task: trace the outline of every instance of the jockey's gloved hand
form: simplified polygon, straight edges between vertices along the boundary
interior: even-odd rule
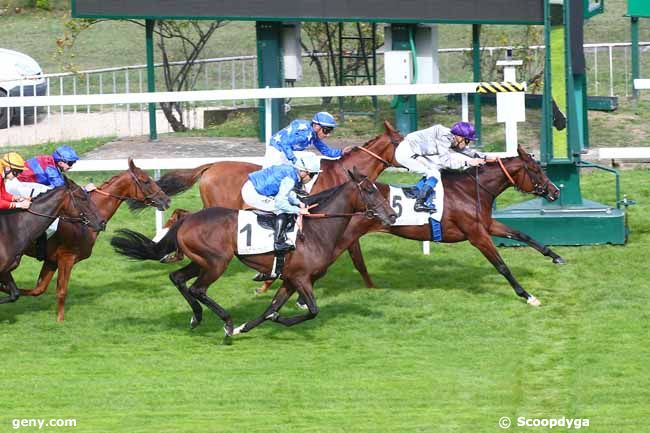
[[[14,208],[24,209],[28,209],[30,206],[31,202],[29,201],[20,201],[18,202],[13,202]]]

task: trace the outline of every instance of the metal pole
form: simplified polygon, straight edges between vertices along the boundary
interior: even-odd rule
[[[640,78],[640,71],[639,48],[639,27],[638,23],[639,19],[638,17],[631,17],[631,48],[632,70],[632,83],[634,83],[634,80]],[[633,98],[638,99],[639,95],[639,91],[635,89],[633,84]]]
[[[148,20],[146,22],[146,47],[147,69],[147,88],[148,92],[156,92],[155,83],[154,58],[153,35],[155,20]],[[156,103],[149,103],[148,106],[149,116],[150,140],[154,141],[158,139],[158,136],[156,122]]]
[[[480,38],[481,24],[472,24],[472,42],[473,74],[473,82],[481,82],[481,69],[480,46]],[[481,105],[480,94],[475,93],[473,97],[474,101],[474,122],[478,140],[479,146],[482,146],[481,133],[482,133],[481,122]]]

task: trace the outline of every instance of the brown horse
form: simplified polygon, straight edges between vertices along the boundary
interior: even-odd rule
[[[548,179],[537,161],[536,161],[519,146],[518,156],[501,160],[503,165],[496,163],[490,163],[479,169],[470,169],[464,172],[443,172],[442,181],[444,188],[444,208],[441,222],[442,230],[442,243],[454,243],[467,240],[481,252],[508,281],[518,295],[534,306],[541,305],[536,297],[525,291],[513,276],[494,245],[491,236],[503,237],[516,240],[527,244],[546,256],[551,257],[556,264],[563,264],[564,260],[549,248],[537,242],[525,234],[509,227],[493,219],[492,214],[493,203],[496,197],[512,185],[523,192],[531,193],[551,201],[557,200],[561,191]],[[357,217],[353,217],[336,247],[335,258],[346,249],[348,244],[355,242],[365,233],[377,231],[389,233],[405,238],[424,241],[431,239],[431,228],[429,224],[414,226],[382,226],[372,221]],[[385,184],[376,184],[383,196],[389,198],[389,186]],[[358,256],[356,262],[363,262],[363,257]]]
[[[23,253],[27,246],[40,236],[53,221],[59,216],[61,223],[65,222],[77,227],[82,227],[98,231],[105,229],[105,221],[85,191],[66,177],[64,186],[53,189],[35,198],[28,210],[4,210],[0,216],[0,282],[4,286],[3,290],[10,294],[0,300],[0,304],[15,301],[19,298],[20,294],[11,273],[19,264]]]
[[[288,253],[281,278],[284,283],[266,311],[255,320],[237,328],[236,333],[248,331],[268,319],[290,326],[315,317],[319,312],[312,289],[312,283],[318,276],[323,275],[334,259],[332,255],[338,239],[343,233],[354,212],[362,212],[365,218],[371,215],[387,225],[395,221],[396,215],[369,179],[358,174],[356,170],[350,173],[351,180],[339,186],[304,199],[306,204],[318,204],[311,212],[322,212],[321,218],[306,218],[294,252]],[[274,254],[237,255],[237,210],[212,207],[186,216],[174,225],[160,242],[154,243],[145,236],[128,230],[120,230],[120,234],[112,239],[111,243],[119,253],[141,260],[159,260],[167,254],[178,249],[191,260],[190,264],[170,274],[170,278],[192,308],[193,314],[191,326],[196,327],[202,320],[202,302],[224,321],[226,334],[231,336],[235,332],[230,314],[206,294],[209,285],[221,276],[234,256],[248,266],[262,272],[269,272],[273,264]],[[279,316],[278,311],[296,289],[307,302],[310,311],[303,315],[286,318]],[[193,284],[188,288],[185,282],[197,276]]]
[[[178,170],[167,173],[158,182],[163,191],[172,196],[187,190],[200,179],[199,190],[204,207],[221,207],[233,209],[243,209],[245,205],[241,196],[242,185],[248,180],[249,174],[262,168],[258,165],[244,162],[225,161],[203,165],[193,169]],[[322,160],[322,170],[312,188],[311,193],[317,193],[341,184],[348,180],[347,172],[357,166],[373,182],[386,167],[400,165],[394,158],[395,148],[404,139],[388,121],[384,121],[384,133],[356,148],[350,153],[337,160]],[[359,244],[355,242],[350,245],[348,249],[353,258],[361,255]],[[362,274],[367,287],[375,287],[366,270]],[[366,265],[362,262],[354,264],[359,269]],[[267,288],[271,283],[265,283]],[[141,206],[136,203],[133,207]]]
[[[45,292],[54,274],[58,268],[57,289],[57,321],[64,322],[64,308],[70,276],[73,266],[91,255],[98,233],[78,224],[61,221],[55,234],[47,242],[47,253],[35,288],[27,290],[20,289],[20,294],[28,296],[39,296]],[[134,200],[161,210],[168,208],[170,199],[146,173],[136,166],[129,157],[129,169],[107,180],[96,190],[90,193],[91,200],[96,206],[101,217],[106,221],[110,220],[124,200]],[[31,256],[35,256],[36,250],[33,245],[25,253]]]

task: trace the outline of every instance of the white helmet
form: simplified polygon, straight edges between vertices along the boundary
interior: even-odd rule
[[[298,157],[297,156],[294,166],[300,170],[306,171],[312,173],[317,173],[321,172],[320,165],[320,158],[312,153],[305,153]]]

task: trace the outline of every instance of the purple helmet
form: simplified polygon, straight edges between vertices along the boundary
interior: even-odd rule
[[[473,141],[477,140],[475,129],[470,123],[466,122],[458,122],[453,125],[451,129],[451,133],[457,136],[459,136],[469,140]]]

